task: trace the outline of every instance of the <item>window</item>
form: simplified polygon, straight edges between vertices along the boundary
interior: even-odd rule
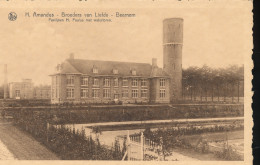
[[[137,79],[133,79],[132,81],[132,85],[133,87],[137,87],[138,85],[138,80]]]
[[[132,98],[137,98],[138,96],[138,90],[132,90]]]
[[[97,68],[93,68],[93,73],[98,73],[98,69]]]
[[[122,92],[122,97],[126,97],[124,98],[128,97],[128,90],[126,89],[125,88]]]
[[[92,97],[94,98],[98,98],[99,96],[99,89],[93,89],[92,92]]]
[[[67,76],[67,85],[74,85],[74,76]]]
[[[165,98],[166,97],[166,93],[165,89],[160,89],[160,98]]]
[[[114,85],[116,88],[119,84],[118,78],[115,78],[114,81]]]
[[[84,86],[88,86],[88,77],[82,77],[81,80],[81,85]]]
[[[16,97],[20,97],[20,90],[16,90],[15,93],[15,95]]]
[[[98,78],[94,78],[93,83],[94,86],[99,86],[99,79]]]
[[[165,81],[167,80],[163,79],[160,79],[160,87],[165,87]]]
[[[103,89],[103,97],[106,98],[110,98],[110,89]]]
[[[113,74],[118,74],[118,69],[113,69]]]
[[[128,86],[128,79],[124,78],[123,81],[123,86],[126,87]]]
[[[88,93],[88,89],[83,88],[82,90],[81,88],[81,98],[87,98],[89,94]]]
[[[67,88],[66,94],[67,92],[67,98],[74,98],[74,89],[72,88]]]
[[[105,87],[109,87],[110,85],[110,79],[106,78],[104,80],[104,85]]]
[[[136,70],[132,70],[132,75],[136,75]]]
[[[147,90],[141,90],[141,97],[147,97]]]
[[[141,82],[141,86],[144,87],[142,86],[147,86],[147,80],[146,79],[142,79]]]

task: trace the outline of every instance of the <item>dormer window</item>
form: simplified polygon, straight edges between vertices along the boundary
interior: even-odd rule
[[[98,69],[97,68],[93,68],[93,73],[98,73]]]
[[[113,69],[113,74],[118,74],[118,69]]]
[[[131,72],[133,76],[134,75],[135,77],[136,73],[136,70],[132,70]]]

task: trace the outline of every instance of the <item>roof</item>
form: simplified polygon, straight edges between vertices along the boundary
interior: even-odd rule
[[[104,76],[115,75],[112,70],[117,69],[118,71],[118,76],[130,77],[134,76],[139,77],[163,77],[168,76],[161,68],[155,67],[159,69],[154,69],[151,64],[147,63],[139,63],[127,62],[109,61],[93,60],[73,59],[68,59],[59,66],[61,66],[59,72],[61,74],[83,74],[92,76],[97,75],[106,75]],[[93,68],[97,68],[98,69],[98,73],[93,73]],[[136,75],[132,75],[132,70],[136,70]]]

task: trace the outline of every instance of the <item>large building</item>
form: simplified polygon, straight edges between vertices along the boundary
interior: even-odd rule
[[[117,62],[113,61],[86,60],[82,59],[75,59],[73,54],[61,64],[58,64],[56,68],[56,73],[52,74],[51,95],[51,103],[58,103],[70,102],[77,103],[108,103],[114,101],[121,101],[125,103],[136,103],[140,102],[147,103],[169,103],[179,99],[181,99],[182,79],[182,55],[183,19],[177,18],[172,18],[163,20],[163,49],[164,47],[163,56],[163,68],[158,68],[156,59],[152,59],[152,64],[146,63]]]

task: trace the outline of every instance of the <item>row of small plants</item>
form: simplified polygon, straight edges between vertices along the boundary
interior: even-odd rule
[[[121,149],[119,143],[115,142],[113,147],[107,147],[100,144],[98,136],[94,137],[90,136],[91,137],[86,137],[84,129],[75,131],[75,129],[72,130],[63,126],[59,127],[47,124],[48,119],[41,115],[36,116],[30,113],[24,113],[25,114],[17,116],[14,120],[16,125],[23,130],[29,133],[37,140],[43,144],[52,151],[58,155],[61,159],[66,160],[121,160],[126,150],[125,147]]]

